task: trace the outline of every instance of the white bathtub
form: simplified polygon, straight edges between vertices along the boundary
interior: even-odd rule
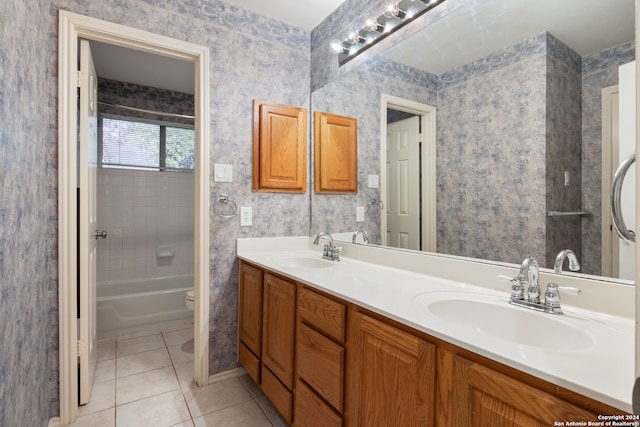
[[[194,276],[190,275],[173,276],[151,279],[138,279],[134,280],[101,282],[97,284],[97,329],[98,339],[111,338],[144,332],[169,328],[193,323],[193,311],[186,308],[185,303],[186,292],[194,288]]]

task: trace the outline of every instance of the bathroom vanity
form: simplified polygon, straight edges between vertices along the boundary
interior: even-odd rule
[[[611,416],[630,417],[633,373],[633,318],[590,310],[596,299],[603,303],[599,287],[568,275],[561,285],[582,286],[584,299],[567,297],[563,315],[539,313],[508,305],[508,285],[497,279],[498,274],[514,275],[518,271],[508,266],[489,266],[457,259],[427,259],[425,255],[345,244],[341,261],[326,261],[308,238],[238,239],[240,266],[239,333],[239,361],[289,423],[298,426],[360,426],[561,425],[570,421],[597,422]],[[473,272],[474,284],[454,279],[462,271]],[[625,288],[610,284],[613,298],[625,298]],[[434,274],[457,265],[447,277]],[[634,308],[620,309],[616,312],[630,315]],[[415,270],[433,268],[434,276]],[[543,273],[540,282],[547,283],[548,277]],[[384,265],[391,262],[403,269]],[[579,300],[584,307],[572,305]]]

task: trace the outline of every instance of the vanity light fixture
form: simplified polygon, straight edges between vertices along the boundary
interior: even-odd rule
[[[342,65],[357,55],[387,36],[415,19],[445,0],[397,0],[388,5],[378,17],[369,17],[360,29],[352,28],[348,30],[345,39],[335,39],[331,41],[329,47],[332,53],[338,55],[339,65]]]

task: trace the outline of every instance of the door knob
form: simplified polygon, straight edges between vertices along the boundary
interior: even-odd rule
[[[108,238],[107,237],[107,232],[108,231],[104,230],[100,232],[101,231],[96,230],[95,234],[94,235],[96,240],[100,237],[104,239]]]

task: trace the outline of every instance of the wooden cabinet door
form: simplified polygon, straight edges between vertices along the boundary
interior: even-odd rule
[[[259,358],[261,354],[263,292],[263,271],[246,263],[241,262],[240,267],[239,317],[239,339],[243,343]]]
[[[293,390],[294,354],[296,285],[266,272],[264,279],[264,305],[262,355],[262,361],[289,390]]]
[[[316,111],[314,116],[315,122],[315,191],[330,193],[357,193],[358,187],[357,152],[357,122],[355,118],[340,116]]]
[[[306,192],[306,186],[307,115],[306,109],[258,101],[254,101],[254,119],[253,132],[254,136],[253,153],[253,190],[259,190],[293,192]]]
[[[434,426],[435,360],[435,346],[408,333],[361,313],[349,313],[347,347],[347,379],[346,414],[347,424],[351,427],[400,426]]]
[[[555,422],[578,421],[597,421],[597,415],[549,394],[502,374],[482,365],[468,360],[444,350],[438,349],[438,411],[436,425],[445,427],[472,426],[490,426],[494,427],[509,426],[533,427],[552,426]]]

